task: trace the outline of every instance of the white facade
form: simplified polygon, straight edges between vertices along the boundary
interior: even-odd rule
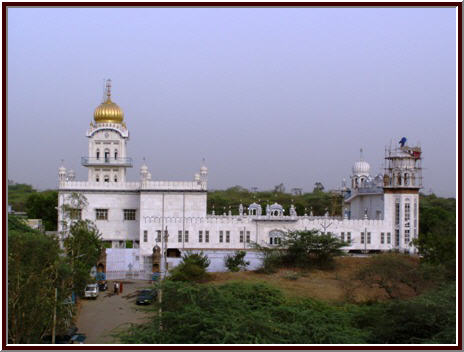
[[[191,181],[178,182],[153,180],[146,164],[141,167],[139,181],[131,182],[126,181],[126,169],[132,166],[132,160],[128,157],[127,148],[129,133],[122,119],[122,111],[110,99],[110,86],[108,100],[97,108],[94,120],[86,134],[89,140],[88,156],[82,158],[82,165],[88,168],[88,181],[74,181],[74,174],[61,166],[59,170],[59,231],[63,231],[62,222],[66,217],[61,206],[69,202],[71,193],[77,192],[84,195],[89,203],[81,209],[81,218],[94,221],[111,250],[107,250],[106,272],[125,272],[150,271],[150,260],[155,245],[160,245],[161,230],[167,230],[168,235],[165,247],[170,265],[175,265],[180,259],[171,257],[188,250],[201,250],[211,254],[213,271],[223,269],[221,258],[226,254],[238,249],[250,249],[252,242],[270,245],[276,243],[276,238],[286,231],[315,229],[332,233],[351,243],[346,251],[384,251],[394,249],[414,253],[415,249],[409,242],[418,235],[418,219],[420,179],[420,149],[403,147],[390,151],[386,158],[388,165],[384,174],[371,178],[369,164],[361,158],[353,167],[350,188],[345,187],[341,190],[345,195],[345,208],[343,217],[297,215],[293,206],[286,215],[280,205],[274,204],[263,210],[259,204],[241,207],[237,216],[207,214],[207,168],[203,165]],[[254,267],[258,265],[256,254],[249,250],[247,255]],[[113,110],[103,110],[110,105]]]

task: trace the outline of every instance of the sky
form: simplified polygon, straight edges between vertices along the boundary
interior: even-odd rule
[[[130,134],[128,153],[135,165],[128,173],[128,180],[139,181],[139,170],[144,157],[154,180],[192,180],[205,158],[209,170],[208,189],[222,189],[237,185],[265,190],[283,182],[287,190],[297,186],[311,192],[315,182],[322,182],[326,189],[339,188],[343,178],[349,179],[352,166],[360,157],[360,147],[373,175],[381,171],[385,146],[397,146],[401,137],[406,136],[410,145],[419,143],[423,151],[424,191],[447,197],[456,197],[456,13],[452,8],[104,8],[87,9],[67,8],[9,8],[8,13],[8,178],[20,183],[28,183],[39,189],[56,188],[60,163],[76,171],[77,180],[87,180],[87,170],[79,162],[88,152],[86,132],[93,117],[93,111],[102,102],[104,78],[112,78],[112,99],[123,109]]]

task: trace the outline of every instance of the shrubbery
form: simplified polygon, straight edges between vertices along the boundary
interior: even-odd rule
[[[261,272],[270,273],[274,272],[280,267],[320,268],[325,269],[334,267],[334,257],[344,254],[342,248],[348,245],[347,243],[342,241],[337,237],[330,233],[321,233],[315,230],[309,231],[296,231],[288,232],[281,240],[280,244],[269,247],[255,244],[255,248],[261,252],[262,256],[262,265]]]
[[[250,263],[244,259],[246,255],[246,251],[239,250],[234,253],[234,255],[227,255],[225,258],[225,265],[228,269],[229,271],[233,272],[237,272],[241,270],[245,270],[246,268]]]
[[[206,255],[202,252],[198,253],[186,252],[182,257],[181,263],[171,270],[170,274],[169,279],[173,281],[181,281],[200,282],[207,281],[209,276],[206,270],[210,264],[210,261]]]
[[[207,284],[201,285],[184,282],[173,282],[168,280],[163,283],[163,294],[161,330],[159,315],[154,316],[150,322],[134,326],[119,336],[122,343],[173,344],[361,344],[455,343],[455,292],[453,284],[409,300],[401,301],[393,300],[386,303],[379,303],[368,305],[332,305],[309,299],[295,300],[285,298],[281,291],[265,284],[231,283],[218,286]]]
[[[455,343],[456,316],[455,297],[455,283],[449,283],[440,288],[408,300],[392,300],[388,302],[358,307],[354,316],[355,325],[366,329],[369,333],[366,343],[391,344],[446,344]]]
[[[301,303],[286,300],[280,291],[267,285],[257,284],[231,283],[219,286],[194,284],[166,281],[163,286],[162,330],[158,329],[160,325],[159,316],[155,316],[150,323],[134,326],[120,336],[123,343],[171,344],[175,343],[202,344],[226,344],[249,343],[253,344],[278,343],[292,344],[297,343],[361,343],[365,341],[365,333],[360,329],[350,326],[350,318],[340,309],[324,304],[306,300]]]

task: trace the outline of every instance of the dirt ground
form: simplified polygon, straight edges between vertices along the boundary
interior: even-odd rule
[[[281,269],[272,274],[264,274],[251,271],[235,272],[212,273],[213,284],[222,284],[226,282],[240,281],[251,282],[264,282],[281,289],[288,297],[297,297],[314,298],[320,300],[331,302],[341,302],[346,301],[359,302],[383,300],[389,299],[384,290],[377,287],[369,287],[356,280],[356,273],[360,268],[368,263],[370,259],[369,257],[347,257],[336,258],[336,266],[334,270],[315,270],[305,271],[298,269]],[[406,298],[414,296],[414,292],[404,286],[401,290],[400,298]]]
[[[108,291],[100,292],[97,300],[80,299],[79,302],[76,324],[78,328],[78,332],[86,335],[85,344],[100,344],[119,343],[110,335],[119,329],[124,327],[131,323],[140,323],[147,320],[150,314],[145,306],[137,306],[135,302],[137,291],[150,286],[150,281],[137,281],[123,281],[123,293],[116,296],[113,292],[113,281],[108,281]]]

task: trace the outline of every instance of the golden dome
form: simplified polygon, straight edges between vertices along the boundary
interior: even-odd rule
[[[106,93],[107,97],[105,101],[96,108],[94,114],[94,118],[95,122],[100,123],[117,123],[121,124],[123,122],[124,114],[121,108],[115,103],[111,101],[111,80],[107,80],[106,87]]]

